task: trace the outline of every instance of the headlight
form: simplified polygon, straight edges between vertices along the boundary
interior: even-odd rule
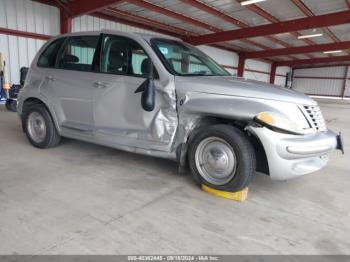
[[[282,132],[296,134],[304,134],[306,130],[303,130],[303,128],[293,121],[289,119],[285,116],[281,114],[273,112],[261,112],[255,117],[255,121],[271,129]]]

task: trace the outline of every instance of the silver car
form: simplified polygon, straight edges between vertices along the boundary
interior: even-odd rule
[[[102,30],[98,32],[75,33],[58,36],[44,45],[33,61],[24,86],[18,98],[18,112],[22,121],[23,129],[32,145],[39,148],[48,148],[57,145],[62,137],[68,137],[141,154],[172,159],[178,162],[180,171],[184,171],[188,165],[197,182],[220,190],[237,191],[247,186],[256,170],[265,173],[275,180],[286,180],[316,171],[325,166],[333,149],[342,149],[341,138],[327,128],[317,103],[301,93],[256,81],[250,81],[232,76],[203,52],[177,39]]]

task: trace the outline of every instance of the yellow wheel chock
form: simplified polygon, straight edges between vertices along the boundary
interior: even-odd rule
[[[248,187],[247,187],[240,191],[236,192],[231,192],[223,191],[211,188],[207,186],[202,184],[201,189],[202,187],[202,190],[210,194],[220,197],[237,201],[241,202],[245,201],[248,195]]]

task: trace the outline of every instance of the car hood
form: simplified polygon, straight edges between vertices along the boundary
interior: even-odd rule
[[[177,76],[175,79],[176,83],[176,87],[186,92],[196,92],[212,94],[247,97],[252,98],[264,99],[281,101],[305,105],[315,105],[316,103],[313,99],[299,92],[278,86],[258,81],[243,79],[245,78],[239,78],[232,76],[189,76],[183,77]]]

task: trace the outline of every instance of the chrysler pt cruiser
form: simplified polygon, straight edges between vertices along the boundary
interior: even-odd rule
[[[172,159],[178,161],[181,172],[188,166],[197,182],[220,190],[237,191],[247,186],[256,170],[265,173],[275,180],[286,180],[316,171],[325,166],[332,151],[336,149],[342,150],[341,138],[327,128],[320,109],[315,101],[301,93],[265,83],[234,77],[199,49],[177,39],[104,30],[97,32],[82,32],[58,36],[45,44],[34,59],[18,99],[18,110],[24,131],[32,145],[39,148],[49,148],[57,145],[62,137],[77,139],[141,154]]]

